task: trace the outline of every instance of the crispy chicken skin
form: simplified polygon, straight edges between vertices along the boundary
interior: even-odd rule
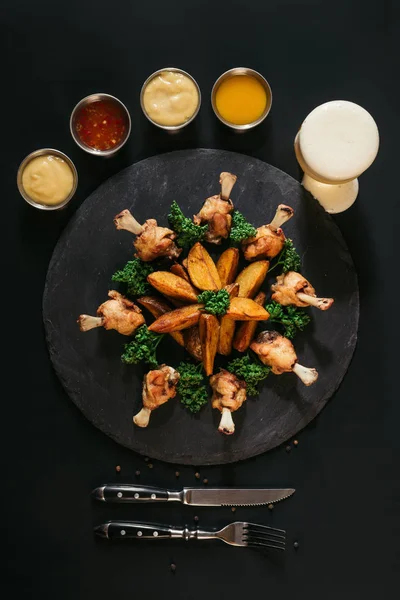
[[[334,301],[332,298],[317,298],[315,291],[310,282],[297,272],[290,271],[277,277],[277,282],[271,286],[273,292],[272,299],[280,304],[285,306],[289,305],[293,305],[301,307],[314,306],[322,310],[328,310]]]
[[[171,229],[163,227],[158,227],[156,219],[148,219],[142,226],[138,223],[129,210],[125,209],[114,218],[114,222],[117,229],[123,229],[129,231],[137,236],[134,242],[134,246],[136,250],[135,256],[145,262],[149,262],[162,257],[173,259],[177,259],[183,250],[179,248],[175,245],[176,234]]]
[[[271,367],[272,372],[277,375],[287,372],[293,371],[303,382],[307,386],[312,384],[318,379],[318,374],[315,369],[302,366],[297,361],[297,357],[292,342],[280,334],[276,331],[263,331],[257,338],[250,347],[259,357],[262,362]]]
[[[143,232],[138,236],[134,242],[134,246],[136,250],[136,256],[145,262],[151,261],[161,257],[166,257],[172,259],[177,259],[183,250],[178,248],[175,243],[176,234],[169,228],[157,226],[157,221],[154,219],[148,219],[143,225]]]
[[[278,206],[274,219],[270,224],[258,227],[256,236],[247,239],[242,242],[242,248],[244,253],[245,259],[249,261],[276,257],[280,253],[283,248],[286,238],[281,228],[282,225],[293,216],[294,212],[291,207],[282,204]]]
[[[140,427],[146,427],[149,423],[151,412],[172,398],[176,396],[176,387],[180,376],[178,371],[167,365],[161,365],[158,369],[149,371],[145,376],[143,381],[142,396],[143,408],[133,418],[133,422]]]
[[[115,290],[111,290],[107,293],[110,299],[106,301],[97,308],[97,317],[83,314],[79,316],[78,321],[81,331],[87,331],[96,327],[103,327],[108,330],[114,329],[123,335],[132,335],[137,328],[145,322],[141,309],[132,302]]]
[[[236,181],[237,177],[230,173],[224,172],[220,174],[221,193],[210,197],[206,199],[200,212],[194,216],[194,223],[197,225],[208,223],[208,228],[205,239],[211,243],[218,244],[222,243],[222,239],[227,239],[231,228],[232,218],[230,214],[233,209],[233,204],[229,197],[233,187]]]
[[[212,407],[219,410],[222,414],[219,426],[219,431],[228,435],[234,433],[235,428],[231,413],[239,409],[246,399],[246,383],[238,378],[233,374],[224,369],[220,369],[219,373],[210,377],[210,384],[213,390],[212,401]]]
[[[297,356],[294,349],[293,345],[290,340],[284,337],[275,331],[266,331],[259,334],[256,340],[252,343],[250,347],[259,357],[263,363],[271,367],[272,372],[277,375],[287,372],[291,372],[297,360]]]

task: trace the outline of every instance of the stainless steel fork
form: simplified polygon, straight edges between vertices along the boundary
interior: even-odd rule
[[[245,522],[234,522],[217,531],[209,531],[198,529],[190,529],[186,527],[182,529],[156,524],[125,521],[109,521],[94,528],[95,533],[101,537],[109,539],[171,539],[198,540],[219,539],[230,545],[255,548],[268,548],[285,551],[286,531],[263,525]]]

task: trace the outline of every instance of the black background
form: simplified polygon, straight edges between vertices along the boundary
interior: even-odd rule
[[[131,1],[12,2],[1,9],[2,81],[1,135],[3,276],[2,505],[2,587],[6,598],[41,592],[41,597],[62,599],[169,596],[199,598],[239,597],[256,593],[273,597],[342,600],[388,598],[399,568],[400,504],[398,434],[400,413],[397,384],[396,321],[397,260],[395,254],[396,222],[398,218],[398,96],[399,46],[394,1],[290,1],[286,0],[138,2]],[[276,506],[272,513],[267,509],[194,509],[178,506],[146,506],[124,509],[91,505],[89,489],[106,480],[134,480],[138,468],[141,483],[175,486],[175,467],[154,461],[152,470],[140,457],[120,447],[90,425],[68,399],[52,371],[45,344],[41,316],[41,300],[47,265],[61,230],[84,198],[109,176],[140,158],[175,149],[197,147],[224,148],[253,155],[299,178],[292,143],[302,119],[315,106],[330,99],[345,99],[360,103],[375,116],[381,135],[381,148],[375,164],[360,178],[361,191],[355,206],[336,218],[351,251],[360,277],[361,311],[358,348],[341,388],[317,420],[298,436],[299,445],[286,453],[285,447],[237,465],[199,469],[201,480],[195,479],[195,468],[180,468],[179,485],[201,485],[205,476],[212,485],[291,485],[298,489],[294,497]],[[191,523],[196,512],[203,527],[221,525],[234,518],[275,524],[288,530],[287,554],[266,556],[213,543],[187,546],[162,542],[144,545],[113,545],[93,538],[92,525],[108,518],[150,519],[178,524]],[[250,66],[262,72],[271,84],[274,98],[272,111],[265,124],[250,134],[238,136],[218,125],[208,101],[212,85],[221,72],[233,66]],[[153,70],[166,66],[178,66],[195,75],[203,93],[203,107],[194,125],[175,137],[154,129],[142,116],[139,104],[140,85]],[[117,157],[105,161],[81,152],[70,137],[68,123],[71,110],[80,98],[97,90],[114,94],[127,104],[133,118],[130,142]],[[16,191],[15,178],[18,164],[30,151],[50,146],[66,152],[75,162],[81,179],[78,192],[66,211],[45,215],[25,204]],[[177,565],[175,574],[169,570],[171,561]]]

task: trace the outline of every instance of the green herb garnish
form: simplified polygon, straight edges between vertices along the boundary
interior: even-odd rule
[[[181,403],[192,413],[197,413],[208,401],[208,394],[202,371],[203,364],[195,365],[193,363],[181,362],[177,369],[180,375],[180,378],[177,385],[177,390],[180,396]]]
[[[298,331],[303,331],[306,326],[310,323],[311,319],[310,317],[304,309],[294,306],[284,306],[274,301],[273,301],[264,306],[270,315],[269,322],[273,322],[280,323],[284,328],[284,336],[290,339],[293,339]]]
[[[257,385],[269,375],[271,368],[259,362],[254,361],[248,354],[242,357],[235,359],[228,363],[227,370],[246,382],[246,392],[248,396],[253,396],[258,394]]]
[[[122,362],[126,364],[137,364],[141,362],[146,363],[155,368],[159,365],[156,355],[157,347],[164,335],[162,333],[161,335],[148,330],[147,326],[143,324],[136,330],[133,340],[124,346],[124,351],[121,357]]]
[[[301,268],[301,259],[291,239],[287,238],[285,241],[284,246],[280,254],[278,255],[277,260],[269,270],[269,273],[278,266],[282,265],[282,272],[286,273],[289,271],[294,271],[299,272]]]
[[[147,276],[153,272],[154,268],[150,263],[141,261],[139,258],[135,258],[127,262],[123,269],[115,272],[112,277],[112,281],[120,282],[126,284],[126,291],[129,296],[138,296],[143,295],[149,292],[150,286],[147,281]]]
[[[237,245],[244,240],[248,238],[253,237],[257,234],[257,229],[250,223],[247,220],[240,211],[234,210],[232,214],[232,224],[230,233],[229,237],[233,244]]]
[[[209,290],[203,291],[197,298],[199,303],[203,303],[205,305],[204,310],[209,313],[215,315],[224,315],[227,311],[229,307],[230,303],[230,297],[228,291],[224,289],[221,289],[216,292]]]
[[[176,201],[173,201],[170,208],[170,213],[168,214],[168,218],[170,225],[174,231],[178,234],[176,242],[180,247],[188,249],[192,247],[197,242],[202,241],[208,228],[208,224],[201,226],[197,225],[189,218],[185,216]]]

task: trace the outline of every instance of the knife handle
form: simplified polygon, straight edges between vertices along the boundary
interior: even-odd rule
[[[93,490],[92,495],[99,500],[111,503],[129,503],[152,502],[175,500],[180,500],[180,492],[172,492],[166,489],[148,486],[124,484],[107,484]]]
[[[102,527],[104,532],[103,536],[113,540],[118,539],[167,539],[171,538],[172,532],[170,528],[161,524],[149,523],[138,523],[127,521],[111,521],[94,529],[98,534]]]

